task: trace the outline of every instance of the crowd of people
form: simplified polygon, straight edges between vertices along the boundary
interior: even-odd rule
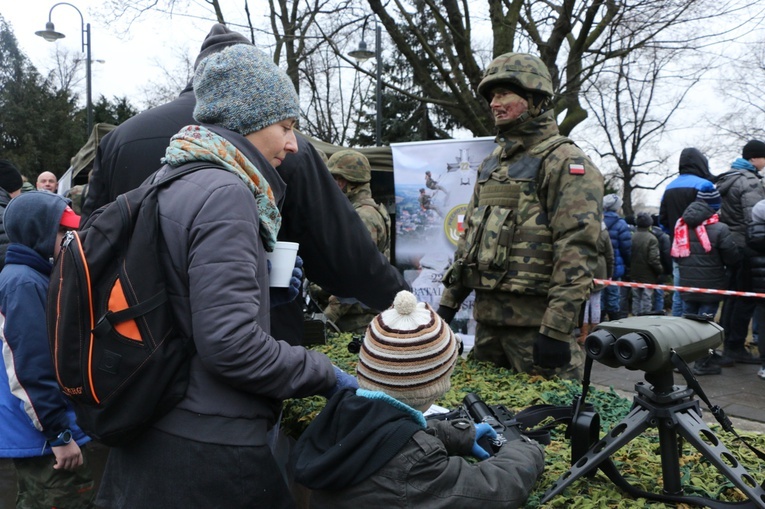
[[[765,142],[750,139],[742,148],[741,156],[734,160],[729,170],[716,177],[711,173],[707,159],[697,148],[684,148],[679,156],[679,175],[669,182],[661,199],[659,214],[652,217],[645,212],[639,212],[635,221],[622,215],[622,199],[616,194],[605,195],[603,204],[605,223],[610,235],[615,261],[610,279],[616,281],[627,280],[648,285],[670,282],[677,287],[760,293],[756,288],[763,288],[761,268],[755,265],[763,255],[758,237],[762,217],[753,211],[765,211],[765,192],[759,172],[765,167]],[[721,324],[725,331],[723,349],[695,363],[693,371],[696,375],[720,374],[723,367],[736,364],[759,364],[758,378],[765,380],[765,347],[758,339],[759,310],[765,300],[748,296],[689,290],[673,291],[670,305],[665,306],[664,294],[657,299],[651,286],[620,287],[612,284],[604,291],[602,319],[619,319],[629,315],[664,314],[667,306],[672,316],[702,315]],[[760,355],[753,355],[746,345],[751,330]]]
[[[572,140],[560,134],[553,107],[553,81],[543,61],[534,55],[510,52],[493,59],[477,89],[489,105],[497,131],[495,151],[481,163],[453,263],[443,277],[444,291],[437,310],[417,301],[390,260],[390,217],[371,195],[369,161],[357,151],[341,150],[327,160],[295,129],[300,105],[290,78],[243,36],[217,23],[203,42],[191,82],[176,100],[133,117],[102,138],[78,215],[57,192],[56,175],[47,171],[38,176],[37,191],[25,192],[20,172],[8,162],[0,162],[0,263],[0,311],[4,319],[3,353],[7,369],[0,379],[0,411],[13,428],[0,436],[0,454],[14,459],[19,479],[17,506],[132,508],[173,507],[295,508],[292,481],[311,489],[310,507],[359,507],[388,504],[424,507],[521,507],[544,469],[544,447],[519,433],[509,434],[506,445],[491,454],[478,440],[496,433],[488,424],[461,420],[428,422],[422,413],[448,391],[461,344],[449,325],[468,294],[475,292],[476,343],[469,356],[518,372],[581,379],[584,356],[580,345],[589,328],[604,320],[655,312],[665,298],[646,286],[625,292],[615,285],[594,284],[593,278],[655,283],[672,274],[677,284],[701,281],[739,290],[765,288],[765,194],[757,172],[765,166],[765,142],[749,141],[730,171],[715,179],[700,151],[686,148],[680,158],[680,176],[667,187],[658,216],[639,213],[632,226],[620,215],[621,197],[605,195],[602,173]],[[88,463],[88,443],[54,377],[44,327],[45,297],[53,260],[65,231],[85,227],[94,211],[144,182],[198,160],[211,166],[181,176],[159,191],[160,252],[170,304],[180,333],[195,344],[186,396],[129,445],[111,447],[97,495]],[[279,239],[299,243],[304,274],[326,298],[323,313],[343,329],[363,335],[355,374],[344,373],[322,353],[302,347],[303,306],[298,301],[285,302],[270,286],[266,255]],[[723,353],[698,362],[696,369],[733,362],[760,362],[745,349],[746,325],[754,312],[765,320],[765,305],[736,297],[725,302],[726,343]],[[283,400],[314,395],[326,397],[327,405],[292,448],[278,432]],[[719,298],[676,293],[672,312],[715,315]],[[426,172],[426,189],[448,193]],[[421,208],[441,212],[421,196]]]

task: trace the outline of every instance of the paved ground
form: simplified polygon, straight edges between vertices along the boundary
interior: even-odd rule
[[[730,418],[734,418],[734,427],[740,430],[765,432],[765,381],[757,378],[758,365],[737,364],[732,367],[723,367],[721,375],[710,375],[696,377],[702,389],[712,404],[720,406]],[[594,385],[602,387],[612,387],[625,397],[632,398],[635,393],[634,387],[637,382],[644,381],[645,372],[629,370],[623,367],[613,368],[594,362],[591,380]],[[680,374],[674,373],[675,383],[681,385],[688,385]],[[701,401],[701,407],[708,416],[706,405]],[[713,422],[711,415],[708,420]]]

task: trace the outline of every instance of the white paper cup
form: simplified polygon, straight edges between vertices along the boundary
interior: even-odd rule
[[[288,287],[292,276],[292,272],[294,268],[299,245],[298,243],[290,242],[277,241],[274,248],[273,252],[266,253],[266,258],[271,261],[270,278],[270,286],[280,288]]]

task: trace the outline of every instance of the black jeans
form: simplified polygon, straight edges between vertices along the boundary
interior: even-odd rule
[[[218,509],[295,509],[295,503],[269,446],[232,446],[198,442],[179,437],[155,429],[151,429],[126,447],[111,448],[108,458],[96,504],[109,509],[188,509],[193,508]]]

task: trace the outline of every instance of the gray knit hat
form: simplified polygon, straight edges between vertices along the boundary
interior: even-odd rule
[[[211,55],[200,62],[193,77],[193,86],[196,98],[196,105],[193,116],[197,122],[221,126],[241,134],[246,135],[286,119],[297,119],[299,115],[299,107],[298,96],[289,77],[264,54],[253,46],[242,44],[236,44]]]
[[[604,211],[610,211],[617,212],[621,207],[623,203],[622,199],[616,194],[609,194],[603,197],[603,207]]]
[[[444,395],[450,389],[450,378],[458,356],[458,345],[456,337],[448,325],[425,303],[418,303],[414,295],[407,291],[400,291],[394,300],[393,307],[376,316],[368,326],[359,357],[357,368],[359,387],[363,389],[381,391],[415,408],[429,403]]]

